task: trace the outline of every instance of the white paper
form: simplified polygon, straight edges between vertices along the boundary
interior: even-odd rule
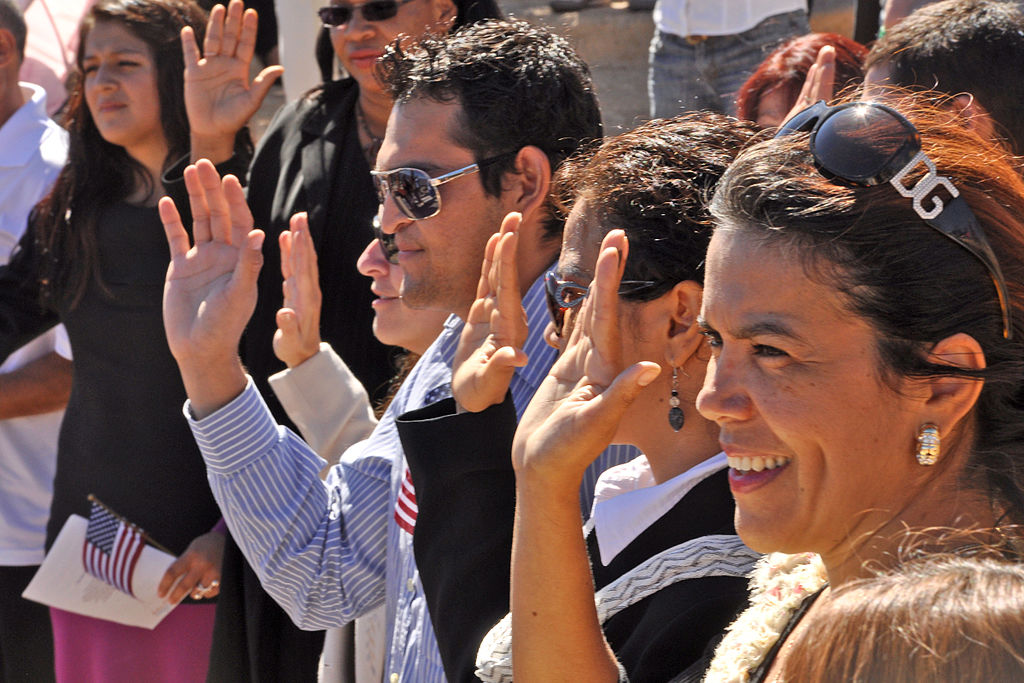
[[[175,560],[173,556],[149,546],[144,547],[137,563],[132,581],[133,597],[116,589],[86,572],[83,565],[82,550],[88,524],[86,518],[72,514],[63,527],[41,566],[23,593],[23,597],[58,609],[132,626],[153,629],[175,607],[157,596],[157,588],[168,567]]]

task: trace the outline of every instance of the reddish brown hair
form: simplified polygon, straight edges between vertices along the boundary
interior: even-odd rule
[[[836,66],[835,83],[837,92],[863,80],[863,64],[868,52],[866,46],[836,33],[812,33],[793,38],[782,45],[769,55],[739,90],[737,94],[737,118],[756,121],[759,113],[758,108],[761,95],[781,87],[788,93],[790,102],[795,103],[810,67],[814,64],[819,50],[826,45],[834,46],[836,53]]]

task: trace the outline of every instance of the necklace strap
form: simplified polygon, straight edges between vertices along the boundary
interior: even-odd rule
[[[355,109],[356,113],[357,123],[361,131],[369,141],[366,145],[361,145],[364,156],[371,167],[374,166],[377,156],[383,141],[382,137],[375,136],[371,131],[368,125],[361,105],[357,100]]]

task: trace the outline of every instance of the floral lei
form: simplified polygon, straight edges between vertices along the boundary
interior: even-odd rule
[[[819,556],[812,553],[793,554],[774,553],[761,558],[751,576],[751,597],[749,606],[730,626],[717,648],[713,659],[704,679],[705,683],[747,683],[751,672],[761,663],[806,597],[828,584],[826,570]]]

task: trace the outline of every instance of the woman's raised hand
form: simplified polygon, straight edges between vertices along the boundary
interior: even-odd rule
[[[184,27],[181,34],[185,71],[185,100],[192,136],[192,159],[209,158],[217,163],[231,157],[235,135],[258,109],[273,83],[283,74],[283,66],[271,66],[264,69],[249,83],[250,64],[254,55],[257,29],[257,12],[251,9],[245,10],[242,0],[230,0],[228,6],[216,5],[211,12],[201,53],[192,27]]]
[[[273,339],[274,354],[290,368],[296,367],[317,353],[321,342],[320,331],[320,317],[322,296],[319,284],[317,257],[309,231],[307,214],[303,212],[292,216],[289,231],[282,232],[279,237],[283,283],[283,307],[277,312],[276,319],[278,327]]]
[[[628,251],[628,242],[623,231],[614,229],[603,239],[590,292],[576,316],[564,350],[532,399],[519,424],[513,446],[513,463],[519,476],[534,477],[573,490],[578,488],[584,470],[612,441],[623,414],[639,392],[657,377],[661,368],[653,362],[642,362],[622,369],[618,290]]]
[[[787,121],[797,114],[820,100],[829,101],[833,98],[835,85],[835,48],[830,45],[824,45],[818,52],[815,63],[809,68],[804,83],[796,101],[786,117]]]
[[[515,369],[527,365],[528,359],[522,348],[527,338],[528,330],[526,314],[522,306],[517,269],[518,228],[522,219],[521,214],[513,212],[505,216],[499,232],[491,236],[486,247],[476,298],[468,315],[453,362],[452,393],[461,409],[477,413],[503,401]]]

